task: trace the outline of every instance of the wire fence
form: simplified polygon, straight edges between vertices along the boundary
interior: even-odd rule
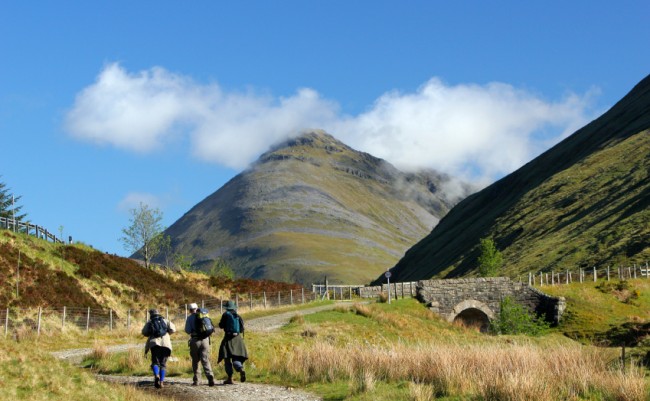
[[[599,280],[604,280],[609,281],[615,279],[621,280],[641,278],[650,279],[650,268],[647,261],[644,263],[634,264],[625,266],[613,267],[609,266],[599,269],[595,267],[588,269],[580,269],[576,271],[567,270],[561,271],[546,271],[532,272],[528,273],[528,285],[538,286],[551,285],[568,284],[576,282],[580,283],[591,282],[596,282]],[[519,280],[523,281],[520,275]]]
[[[35,333],[36,335],[58,333],[68,330],[75,330],[88,332],[92,330],[100,330],[141,329],[148,319],[148,310],[154,308],[158,310],[160,314],[174,323],[183,327],[189,313],[188,304],[177,306],[151,306],[139,309],[96,309],[84,307],[70,307],[66,306],[45,308],[8,308],[0,309],[0,323],[5,337],[11,335],[15,337],[28,333]],[[307,291],[303,288],[299,290],[238,294],[232,299],[237,305],[240,312],[308,303],[318,299],[317,294]],[[224,312],[225,299],[206,299],[196,303],[212,312],[213,317]]]

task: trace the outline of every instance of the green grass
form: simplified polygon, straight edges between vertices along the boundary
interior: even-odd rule
[[[72,365],[56,360],[46,352],[42,350],[37,342],[15,342],[11,340],[0,339],[0,400],[25,400],[32,401],[68,399],[73,400],[104,401],[135,401],[142,400],[147,401],[162,400],[163,398],[144,393],[131,387],[110,385],[96,380],[91,373],[80,369]]]

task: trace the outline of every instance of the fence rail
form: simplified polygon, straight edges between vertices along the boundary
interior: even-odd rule
[[[63,240],[58,238],[52,233],[43,227],[26,222],[19,221],[12,219],[4,217],[0,217],[0,228],[9,229],[16,231],[25,233],[42,239],[49,240],[55,243],[64,243]]]
[[[588,269],[580,269],[577,271],[566,270],[562,271],[538,272],[532,272],[528,273],[528,285],[552,285],[567,284],[577,282],[581,283],[588,282],[596,282],[600,280],[610,281],[612,279],[616,279],[623,280],[628,279],[643,278],[650,279],[650,266],[646,260],[645,264],[635,264],[626,266],[614,267],[609,266],[600,270],[595,267]],[[519,280],[522,281],[521,275]]]
[[[84,307],[72,307],[64,306],[48,308],[8,308],[0,309],[0,326],[5,337],[11,334],[18,337],[21,333],[35,332],[38,337],[43,333],[58,333],[72,328],[82,331],[98,330],[141,329],[148,319],[148,311],[150,307],[139,309],[96,309]],[[271,308],[307,303],[318,299],[317,293],[307,292],[303,289],[297,290],[241,294],[236,294],[233,299],[236,303],[240,311]],[[185,320],[189,314],[188,304],[176,307],[162,306],[155,307],[164,316],[176,324],[184,325]],[[209,299],[200,301],[201,307],[210,310],[214,319],[216,312],[223,313],[226,300],[222,299]]]

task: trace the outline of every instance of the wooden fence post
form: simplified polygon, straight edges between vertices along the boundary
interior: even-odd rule
[[[281,293],[282,292],[278,291],[278,307],[281,306]]]
[[[235,294],[235,304],[238,309],[239,307],[239,295],[237,294]]]
[[[61,331],[64,331],[66,316],[66,308],[64,305],[63,309],[62,318],[62,322]]]
[[[111,308],[109,311],[109,331],[112,331],[113,329],[113,311]]]
[[[610,281],[610,267],[608,264],[607,271],[607,281]]]
[[[293,305],[293,291],[291,288],[290,293],[290,304]]]
[[[6,337],[8,333],[9,315],[9,308],[6,309],[5,322],[5,334],[4,332],[5,337]]]
[[[532,284],[531,274],[529,271],[528,278],[528,285],[531,286]]]
[[[263,295],[263,304],[265,310],[267,307],[267,300],[266,293],[264,290]]]
[[[540,270],[540,286],[543,286],[543,274]]]
[[[636,280],[637,276],[637,271],[636,264],[634,264],[634,277]]]
[[[38,315],[37,332],[37,336],[40,336],[41,325],[42,307],[39,307],[38,311]]]
[[[593,281],[596,282],[597,280],[597,271],[595,265],[593,268]]]
[[[568,269],[566,272],[566,284],[569,284],[570,280],[570,274]]]
[[[186,323],[188,316],[188,306],[189,305],[185,304],[185,320],[184,320]]]
[[[302,304],[306,303],[305,302],[304,287],[301,290],[301,292]]]
[[[86,328],[86,332],[90,331],[89,330],[90,318],[90,307],[88,307],[87,310]]]

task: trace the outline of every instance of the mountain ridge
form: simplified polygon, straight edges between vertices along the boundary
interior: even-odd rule
[[[327,275],[331,280],[366,282],[395,263],[408,247],[424,236],[459,198],[444,193],[445,185],[457,185],[462,196],[474,189],[465,183],[458,184],[450,176],[429,171],[404,173],[385,161],[364,152],[358,152],[321,130],[314,130],[274,146],[249,167],[196,205],[166,230],[176,252],[193,255],[199,268],[209,270],[211,264],[220,259],[225,260],[239,276],[299,282],[320,281]]]

